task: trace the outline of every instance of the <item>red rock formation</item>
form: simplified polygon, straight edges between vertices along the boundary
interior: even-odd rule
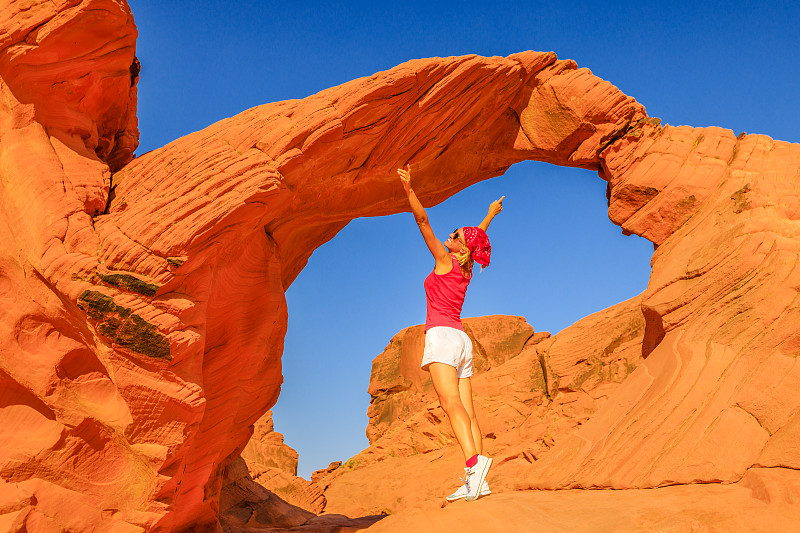
[[[280,360],[287,316],[283,293],[313,252],[355,217],[387,214],[408,209],[392,169],[407,162],[414,168],[417,193],[426,204],[438,202],[473,183],[500,174],[517,160],[534,159],[598,170],[609,183],[610,217],[625,229],[654,241],[653,276],[642,301],[645,323],[643,363],[586,424],[530,467],[529,486],[647,487],[689,481],[738,481],[754,466],[797,468],[798,413],[796,356],[800,348],[797,311],[797,190],[800,147],[753,134],[737,139],[728,130],[661,127],[646,116],[642,106],[590,72],[549,53],[526,52],[503,58],[462,57],[415,60],[306,98],[256,107],[127,163],[136,144],[134,24],[124,0],[71,0],[64,2],[5,2],[0,12],[0,172],[0,332],[0,506],[10,530],[109,528],[183,530],[216,527],[223,474],[245,445],[251,425],[275,403],[281,383]]]
[[[157,444],[165,453],[155,484],[155,501],[171,506],[159,525],[178,529],[215,520],[216,500],[221,470],[235,457],[249,436],[247,429],[276,399],[280,381],[280,355],[287,317],[283,293],[316,246],[328,240],[354,216],[387,214],[407,207],[392,171],[399,164],[411,159],[419,177],[417,192],[426,202],[439,201],[474,182],[501,173],[514,161],[534,155],[556,160],[548,151],[562,150],[562,164],[589,165],[599,160],[600,145],[589,151],[586,132],[601,132],[604,144],[645,112],[630,98],[568,61],[557,61],[554,54],[530,53],[505,58],[469,57],[412,61],[387,72],[351,82],[300,101],[283,102],[254,108],[138,158],[114,176],[115,192],[108,214],[97,218],[94,225],[100,240],[98,275],[106,276],[76,295],[104,343],[121,337],[115,326],[118,313],[139,316],[137,330],[123,337],[126,360],[166,376],[180,389],[202,390],[203,403],[180,405],[170,423],[184,435],[181,445],[160,434],[140,434],[142,443]],[[584,109],[558,109],[567,122],[548,142],[563,134],[565,140],[538,148],[525,144],[517,116],[528,106],[546,105],[528,91],[532,85],[550,84],[562,74],[591,84],[602,98]],[[105,280],[115,274],[153,289],[156,297]],[[568,100],[570,92],[556,83],[552,89]],[[460,182],[450,179],[453,170],[460,173]]]
[[[268,527],[289,528],[303,525],[316,516],[316,514],[292,505],[280,498],[253,480],[248,473],[249,469],[243,458],[237,458],[229,465],[225,473],[225,483],[221,492],[220,505],[220,514],[226,531],[248,530]]]
[[[529,491],[494,495],[474,502],[457,502],[444,509],[414,511],[389,516],[368,529],[369,533],[416,531],[435,531],[445,533],[468,531],[502,531],[594,533],[601,531],[618,531],[628,533],[647,533],[655,531],[722,531],[733,533],[751,533],[755,531],[794,531],[800,517],[798,472],[790,469],[768,469],[756,468],[750,470],[741,481],[735,484],[692,484],[651,489],[631,489],[622,491],[590,490]]]
[[[283,435],[274,431],[274,427],[271,410],[266,413],[254,424],[252,436],[241,453],[241,457],[246,461],[249,473],[255,478],[267,469],[273,469],[296,475],[299,457],[296,451],[284,443]]]
[[[797,228],[800,145],[774,141],[763,135],[734,136],[730,131],[716,128],[663,127],[645,122],[605,151],[602,175],[608,179],[611,192],[610,216],[626,230],[644,236],[657,244],[650,283],[643,296],[642,308],[646,322],[643,350],[646,360],[594,418],[532,470],[525,485],[543,487],[646,487],[695,482],[736,482],[752,467],[800,467],[796,455],[784,440],[793,430],[800,406],[800,398],[792,392],[800,382],[796,358],[800,350],[797,255],[800,250]]]
[[[405,456],[411,454],[438,448],[443,437],[439,431],[439,419],[443,413],[430,414],[426,406],[437,399],[428,373],[420,369],[424,346],[424,326],[412,326],[394,336],[382,354],[374,359],[368,391],[372,399],[367,415],[371,418],[366,433],[371,445],[386,434],[390,428],[407,422],[416,415],[423,415],[417,422],[425,425],[425,429],[421,428],[412,432],[402,432],[398,437],[404,441],[393,440],[396,454]],[[519,354],[533,334],[533,328],[521,317],[494,316],[463,319],[465,330],[473,341],[474,351],[474,367],[477,372],[486,371]]]
[[[274,431],[272,411],[269,411],[254,424],[253,435],[240,455],[246,463],[248,471],[253,480],[288,503],[315,514],[320,514],[325,507],[326,502],[321,488],[316,484],[297,476],[298,456],[296,451],[284,443],[283,435]]]
[[[257,533],[285,531],[312,533],[339,533],[364,529],[385,517],[381,515],[351,518],[342,515],[332,514],[317,515],[288,503],[254,481],[248,474],[247,466],[242,458],[237,458],[226,468],[220,499],[220,518],[223,533]]]
[[[640,362],[644,323],[640,310],[641,298],[637,297],[583,319],[555,336],[533,334],[532,328],[521,318],[496,316],[464,319],[465,329],[473,340],[478,370],[472,380],[474,405],[483,432],[485,451],[496,459],[490,480],[493,492],[503,492],[524,479],[517,475],[521,464],[535,463],[594,415]],[[422,353],[422,325],[398,332],[382,354],[374,359],[369,391],[373,398],[370,408],[370,446],[335,470],[315,480],[324,487],[328,503],[326,510],[353,516],[439,507],[443,495],[453,491],[464,460],[433,390],[428,374],[419,369]]]

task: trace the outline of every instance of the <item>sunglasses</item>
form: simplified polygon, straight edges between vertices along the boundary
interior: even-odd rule
[[[457,239],[462,238],[460,237],[458,231],[459,233],[460,228],[456,228],[458,229],[453,230],[450,235],[451,236],[455,235],[456,240]]]

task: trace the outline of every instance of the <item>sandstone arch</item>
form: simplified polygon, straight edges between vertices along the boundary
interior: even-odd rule
[[[646,361],[594,419],[533,469],[531,487],[646,487],[700,481],[736,481],[753,466],[798,468],[798,381],[798,190],[800,146],[757,135],[736,136],[722,128],[663,127],[638,103],[592,73],[550,53],[525,52],[504,58],[463,57],[416,60],[305,98],[256,107],[131,161],[136,142],[135,29],[127,4],[110,0],[85,0],[55,8],[48,3],[4,9],[0,39],[0,175],[2,182],[0,281],[2,344],[0,363],[2,437],[0,503],[9,524],[50,520],[80,527],[99,522],[110,528],[161,527],[177,530],[215,523],[221,473],[250,437],[248,427],[275,402],[281,385],[280,358],[287,314],[283,293],[316,247],[330,239],[353,217],[388,214],[406,209],[391,169],[407,161],[413,165],[422,201],[435,203],[479,180],[502,174],[511,164],[528,158],[596,170],[608,182],[609,216],[626,231],[643,236],[656,244],[651,280],[643,300]],[[89,24],[99,30],[65,47],[71,28]],[[22,448],[16,427],[27,428]],[[65,89],[54,101],[51,86]]]

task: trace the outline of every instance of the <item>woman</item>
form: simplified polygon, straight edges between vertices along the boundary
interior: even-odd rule
[[[470,377],[472,373],[472,343],[464,331],[460,316],[466,291],[472,277],[473,264],[476,260],[483,268],[489,265],[491,247],[485,232],[493,218],[502,211],[503,197],[491,204],[487,215],[478,227],[457,228],[443,244],[436,238],[424,209],[411,188],[411,170],[408,164],[405,169],[397,170],[423,238],[435,260],[435,267],[424,283],[427,301],[426,336],[422,367],[430,372],[432,383],[464,455],[466,467],[464,485],[447,497],[448,502],[464,497],[468,502],[490,493],[485,477],[493,459],[482,455],[482,435],[474,412]]]

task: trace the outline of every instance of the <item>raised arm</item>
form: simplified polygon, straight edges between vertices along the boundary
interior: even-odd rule
[[[479,225],[478,227],[486,232],[493,218],[503,210],[502,202],[505,197],[503,195],[500,199],[493,202],[490,205],[488,213],[484,219]]]
[[[449,270],[451,267],[451,261],[447,249],[436,237],[430,225],[427,214],[411,187],[411,172],[410,165],[406,165],[406,169],[398,169],[397,172],[400,178],[409,201],[410,206],[423,238],[426,244],[433,256],[437,264],[442,266]]]

